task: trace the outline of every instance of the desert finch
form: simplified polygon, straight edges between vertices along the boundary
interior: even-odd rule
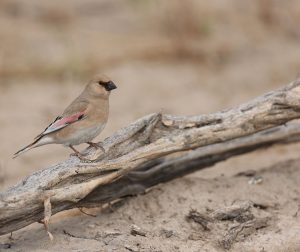
[[[67,107],[63,113],[59,116],[40,134],[35,138],[34,142],[30,144],[14,154],[14,158],[27,151],[33,148],[48,144],[62,144],[72,149],[79,158],[84,159],[83,155],[73,147],[76,145],[86,143],[96,148],[104,148],[99,144],[93,143],[92,140],[101,133],[107,123],[109,112],[109,97],[111,90],[118,88],[111,80],[106,77],[98,75],[93,78],[86,86],[82,93]]]

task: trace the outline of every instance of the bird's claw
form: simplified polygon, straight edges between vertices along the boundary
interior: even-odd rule
[[[94,147],[96,149],[100,149],[104,152],[102,153],[105,153],[105,149],[103,147],[101,143],[98,143],[88,142],[86,143],[90,145],[90,147]]]
[[[74,156],[80,159],[80,161],[85,162],[91,162],[93,161],[85,157],[84,156],[84,155],[80,153],[71,153],[70,156],[73,157]]]

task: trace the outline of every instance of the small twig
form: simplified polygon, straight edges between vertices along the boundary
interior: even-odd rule
[[[72,234],[64,229],[63,232],[64,234],[70,237],[78,239],[90,240],[94,240],[100,242],[102,241],[98,238],[96,237],[89,237],[76,235]]]
[[[89,239],[89,238],[78,236],[72,234],[64,229],[63,232],[64,234],[73,238],[82,239]]]
[[[186,220],[195,222],[196,223],[200,224],[204,231],[210,231],[210,228],[208,227],[209,223],[215,221],[207,215],[200,213],[196,210],[192,209],[186,217]]]
[[[253,203],[249,201],[250,202],[247,201],[239,204],[235,204],[231,206],[216,210],[211,215],[212,218],[220,221],[235,220],[239,222],[244,222],[253,219],[254,217],[250,212],[250,210],[253,205]]]
[[[219,240],[220,245],[225,249],[230,249],[233,244],[239,236],[246,237],[250,235],[256,231],[257,230],[264,228],[268,226],[269,218],[255,218],[255,219],[242,223],[232,226],[227,232],[224,237],[220,242]]]
[[[95,217],[97,217],[97,215],[93,215],[88,213],[84,211],[83,212],[83,207],[79,207],[78,210],[82,213],[88,216]]]
[[[53,236],[49,230],[49,226],[50,220],[52,213],[52,211],[50,197],[47,197],[44,201],[44,219],[42,221],[44,225],[46,231],[51,241],[53,241]]]

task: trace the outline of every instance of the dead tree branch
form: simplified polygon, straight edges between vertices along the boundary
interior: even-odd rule
[[[152,186],[212,165],[228,158],[277,143],[285,143],[299,140],[300,134],[300,127],[295,123],[283,125],[292,120],[300,117],[300,79],[283,88],[269,93],[240,106],[213,114],[189,117],[181,117],[157,114],[151,114],[120,130],[104,141],[103,146],[107,152],[90,163],[82,163],[75,157],[71,157],[64,162],[36,172],[31,175],[20,183],[0,194],[0,236],[19,229],[37,221],[46,221],[47,229],[51,213],[53,214],[68,209],[110,202],[120,198],[140,193]],[[91,159],[99,154],[91,148],[86,150]]]

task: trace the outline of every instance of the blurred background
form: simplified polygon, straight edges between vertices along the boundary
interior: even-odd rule
[[[111,116],[105,132],[97,139],[101,140],[119,128],[149,113],[161,111],[181,115],[190,115],[213,112],[239,104],[270,90],[286,84],[299,76],[300,68],[300,28],[300,2],[296,0],[183,0],[84,0],[54,0],[50,1],[30,0],[0,0],[0,172],[0,189],[7,188],[35,170],[45,167],[63,160],[68,157],[70,151],[62,146],[45,146],[27,153],[16,160],[12,160],[12,154],[25,145],[29,144],[82,90],[86,82],[96,73],[105,73],[120,87],[111,95]]]

